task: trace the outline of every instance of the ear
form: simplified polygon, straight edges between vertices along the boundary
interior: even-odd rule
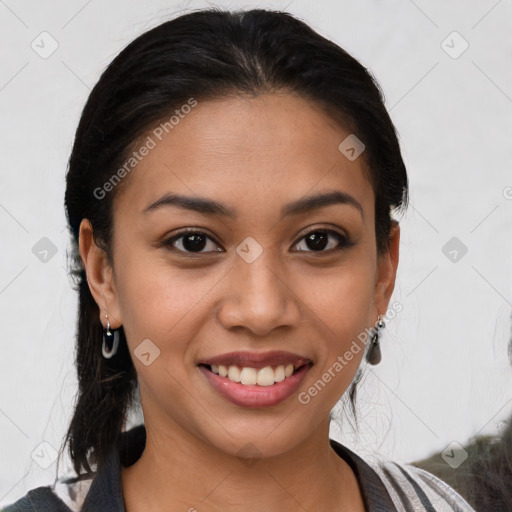
[[[387,311],[390,299],[394,289],[399,257],[400,228],[397,221],[393,220],[392,221],[389,237],[389,249],[383,254],[378,257],[377,270],[377,277],[375,287],[375,300],[376,316],[380,314],[384,315]]]
[[[100,310],[100,321],[106,328],[106,314],[112,328],[117,329],[121,324],[121,316],[119,310],[113,271],[105,251],[96,245],[93,235],[93,229],[89,219],[83,219],[80,225],[79,236],[79,247],[80,253],[87,276],[87,281],[92,295]]]

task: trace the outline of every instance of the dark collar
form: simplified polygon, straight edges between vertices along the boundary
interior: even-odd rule
[[[145,425],[141,425],[121,434],[116,449],[111,452],[106,462],[100,469],[93,481],[82,508],[82,512],[125,512],[121,483],[121,465],[126,467],[136,462],[142,454],[145,447],[146,437]],[[361,489],[366,511],[371,512],[388,512],[396,510],[387,490],[374,469],[359,456],[333,439],[330,439],[330,444],[334,451],[349,464],[355,474]]]
[[[354,472],[360,487],[364,502],[366,512],[387,512],[396,511],[396,508],[383,482],[373,468],[359,456],[343,445],[330,438],[330,445],[339,456],[351,467]]]

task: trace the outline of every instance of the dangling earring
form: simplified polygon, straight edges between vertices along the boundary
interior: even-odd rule
[[[112,329],[111,331],[110,324],[108,319],[108,315],[105,315],[107,319],[107,327],[103,329],[103,333],[102,354],[104,358],[109,359],[113,357],[117,352],[119,344],[119,329]]]
[[[372,340],[366,356],[366,360],[369,364],[373,365],[377,365],[381,360],[381,352],[380,348],[379,339],[380,331],[386,326],[382,318],[382,315],[379,315],[376,325],[377,328],[374,336]]]

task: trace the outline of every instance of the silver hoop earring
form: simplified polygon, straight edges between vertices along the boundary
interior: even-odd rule
[[[107,319],[107,327],[103,329],[103,333],[102,354],[105,359],[109,359],[113,357],[117,352],[119,344],[119,329],[111,329],[110,324],[108,319],[108,315],[105,315]]]
[[[377,365],[381,360],[381,353],[379,341],[380,332],[385,326],[382,315],[379,315],[376,325],[376,331],[374,336],[368,349],[366,356],[366,360],[369,364],[373,365]]]

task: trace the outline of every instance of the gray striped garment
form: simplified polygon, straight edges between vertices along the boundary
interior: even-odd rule
[[[392,511],[405,512],[475,512],[473,508],[454,490],[435,476],[410,464],[398,464],[382,458],[368,461],[331,438],[330,443],[335,452],[351,466],[358,480],[367,512],[388,512]],[[15,503],[2,510],[6,512],[125,512],[120,479],[121,465],[127,466],[133,464],[140,456],[144,449],[146,432],[143,424],[122,434],[118,447],[111,454],[99,471],[91,477],[86,477],[59,480],[52,486],[40,487],[31,491]]]

